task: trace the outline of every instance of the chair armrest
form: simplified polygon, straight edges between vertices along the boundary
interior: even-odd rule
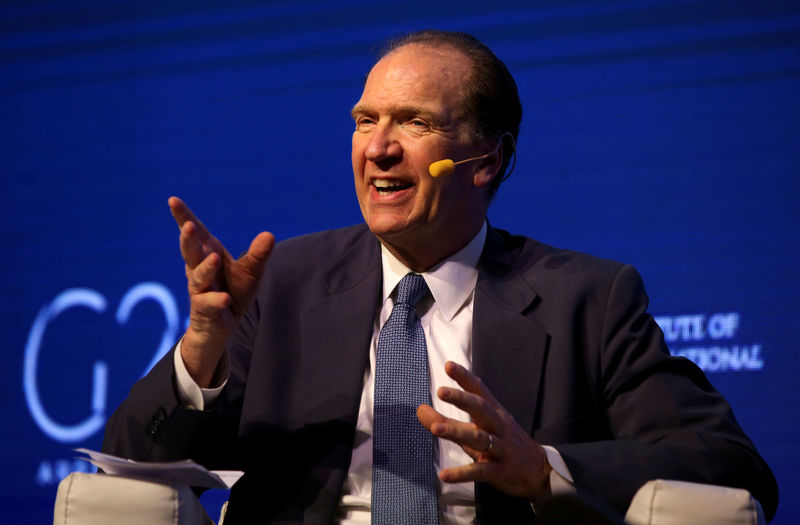
[[[747,490],[704,484],[660,479],[650,481],[640,488],[634,497],[625,516],[625,521],[632,525],[689,525],[693,524],[736,525],[764,525],[766,521],[760,504]]]
[[[105,524],[130,525],[145,523],[155,525],[214,525],[199,501],[190,488],[184,485],[167,484],[117,476],[74,472],[59,483],[54,510],[54,525],[101,525]]]

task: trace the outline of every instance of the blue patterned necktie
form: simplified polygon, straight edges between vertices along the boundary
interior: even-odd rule
[[[433,436],[421,424],[415,415],[419,404],[431,404],[430,383],[426,345],[422,327],[414,306],[429,291],[422,275],[409,273],[399,283],[392,313],[380,331],[377,347],[374,394],[372,498],[372,524],[438,524],[437,487],[433,459]]]

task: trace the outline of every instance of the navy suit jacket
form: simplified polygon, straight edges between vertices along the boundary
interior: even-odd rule
[[[640,278],[631,266],[551,247],[489,227],[475,292],[472,337],[473,369],[499,401],[538,442],[558,448],[579,488],[623,511],[640,485],[655,477],[746,487],[762,504],[768,517],[774,514],[778,488],[770,470],[736,422],[730,408],[697,367],[685,359],[669,357],[661,331],[646,310],[648,302]],[[230,341],[231,377],[214,407],[202,412],[182,407],[175,390],[171,353],[134,387],[108,423],[103,450],[134,459],[160,461],[190,457],[212,468],[241,468],[247,473],[231,492],[227,522],[329,523],[334,515],[351,456],[357,414],[381,286],[381,265],[379,241],[362,225],[298,237],[278,244],[269,262],[256,299]],[[476,486],[477,517],[480,523],[531,522],[534,518],[527,500],[509,497],[480,482]]]

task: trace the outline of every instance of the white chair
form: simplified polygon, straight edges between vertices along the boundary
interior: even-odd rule
[[[634,525],[687,525],[691,524],[724,525],[764,525],[766,521],[761,505],[747,490],[711,485],[669,480],[651,480],[639,489],[632,500],[625,517],[625,522]]]
[[[75,472],[63,479],[59,485],[54,510],[54,525],[139,525],[143,524],[162,525],[214,525],[199,500],[188,486],[182,485],[160,483],[124,477]]]
[[[214,525],[197,498],[188,487],[99,474],[73,473],[60,482],[54,510],[54,525],[129,525],[146,523],[150,525]],[[645,485],[635,494],[624,520],[631,525],[762,525],[766,523],[760,504],[746,490],[687,482],[664,480],[652,480]],[[225,507],[223,507],[219,525],[224,519]]]

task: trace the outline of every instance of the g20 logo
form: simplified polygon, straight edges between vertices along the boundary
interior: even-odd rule
[[[103,294],[88,288],[72,288],[59,293],[51,302],[40,310],[31,328],[25,348],[23,370],[23,387],[28,408],[35,422],[44,433],[55,440],[64,443],[73,443],[86,439],[102,428],[106,420],[105,412],[108,388],[108,364],[100,359],[93,364],[92,396],[88,416],[81,422],[70,425],[61,424],[52,418],[44,406],[39,394],[36,378],[41,343],[48,324],[66,310],[79,307],[88,308],[101,314],[107,309],[107,302]],[[121,325],[126,324],[133,309],[142,301],[152,300],[159,304],[165,317],[166,325],[156,351],[142,374],[146,374],[169,350],[177,338],[179,327],[179,317],[177,305],[171,292],[162,284],[154,282],[142,282],[129,289],[122,298],[115,312],[116,322]]]

